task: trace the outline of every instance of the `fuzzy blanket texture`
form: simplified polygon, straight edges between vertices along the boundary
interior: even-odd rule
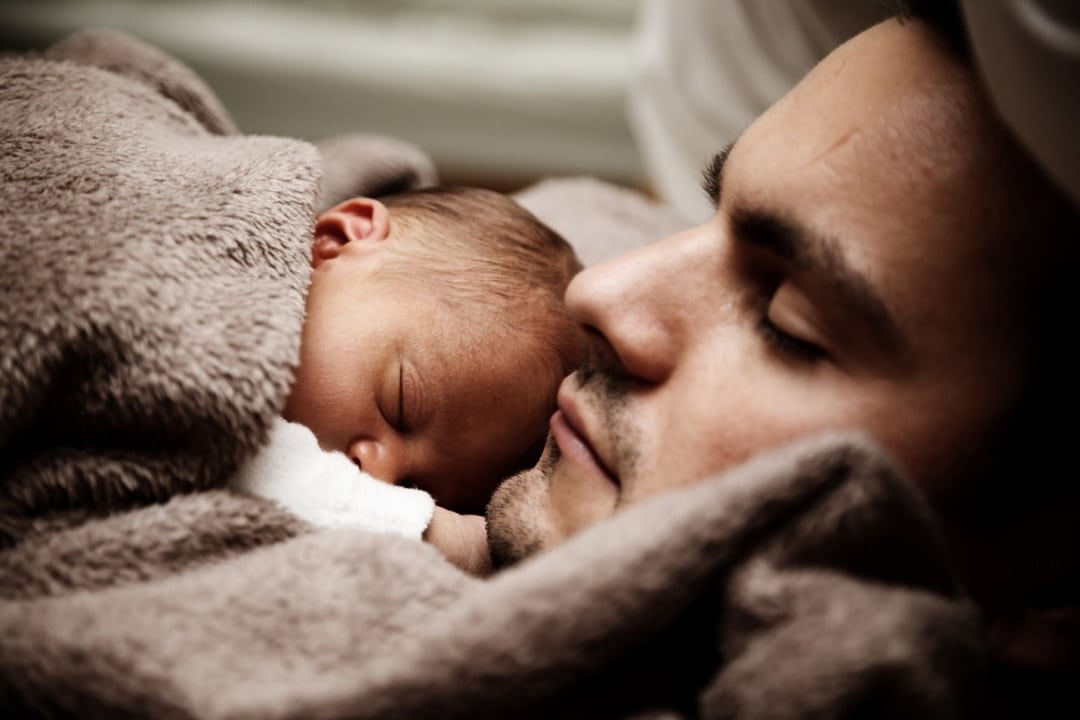
[[[311,227],[316,210],[355,193],[378,194],[434,182],[434,169],[419,150],[393,139],[354,135],[322,143],[239,135],[221,104],[195,75],[162,52],[112,32],[78,34],[37,57],[0,59],[0,715],[5,717],[318,718],[689,718],[964,717],[984,658],[978,616],[955,587],[928,511],[879,449],[864,437],[845,435],[807,439],[692,487],[639,504],[539,556],[484,581],[463,575],[423,543],[351,530],[316,532],[268,502],[220,490],[233,470],[261,444],[286,395],[302,326]],[[633,194],[580,179],[525,192],[521,200],[570,236],[642,238],[663,232],[671,219]]]

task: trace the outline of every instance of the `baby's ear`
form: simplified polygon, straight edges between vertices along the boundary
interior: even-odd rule
[[[373,198],[358,197],[346,201],[322,213],[316,220],[312,253],[312,266],[317,267],[324,261],[337,257],[345,247],[351,244],[358,248],[368,244],[380,243],[389,237],[390,225],[389,212],[385,205]]]

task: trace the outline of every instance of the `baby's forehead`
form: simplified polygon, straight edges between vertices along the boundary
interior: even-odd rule
[[[566,349],[575,346],[576,332],[565,313],[561,300],[550,294],[532,291],[521,285],[503,294],[470,287],[459,293],[453,279],[449,287],[435,288],[430,314],[413,314],[407,321],[413,326],[414,352],[424,355],[425,385],[440,384],[439,391],[448,404],[457,405],[459,418],[478,406],[506,414],[509,409],[526,409],[552,406],[559,382],[573,368],[564,366],[577,362]]]
[[[431,397],[438,397],[444,422],[437,423],[440,432],[453,436],[465,433],[491,436],[514,435],[521,433],[524,426],[535,426],[538,421],[546,422],[552,410],[561,374],[554,350],[539,352],[535,343],[524,342],[519,334],[491,335],[481,342],[468,338],[465,332],[448,337],[449,344],[457,346],[454,352],[434,360],[425,379],[426,391]]]
[[[447,332],[443,341],[445,354],[442,360],[456,364],[456,383],[461,391],[490,392],[501,398],[509,391],[524,385],[530,386],[553,381],[552,374],[559,364],[557,344],[553,333],[546,331],[536,319],[514,319],[512,315],[483,307],[480,318],[461,319],[458,328]]]

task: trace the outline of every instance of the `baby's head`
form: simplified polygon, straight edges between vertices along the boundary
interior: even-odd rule
[[[563,310],[563,292],[580,266],[569,244],[508,197],[494,192],[471,188],[437,188],[376,199],[352,198],[319,216],[316,224],[312,257],[313,271],[298,367],[284,415],[311,428],[324,449],[342,451],[374,477],[427,490],[439,504],[460,512],[480,512],[498,481],[535,461],[543,443],[559,383],[581,361],[580,335]]]

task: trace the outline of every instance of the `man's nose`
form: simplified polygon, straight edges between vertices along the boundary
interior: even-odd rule
[[[613,359],[617,369],[636,379],[649,383],[662,383],[676,366],[682,346],[688,310],[680,300],[680,288],[684,282],[694,282],[687,274],[694,269],[686,265],[686,249],[677,235],[627,255],[583,271],[571,283],[565,296],[569,315],[584,328],[594,351],[606,359]]]
[[[393,484],[401,482],[406,477],[406,459],[403,445],[392,438],[378,439],[365,437],[354,440],[349,446],[346,454],[361,470],[377,479]]]

